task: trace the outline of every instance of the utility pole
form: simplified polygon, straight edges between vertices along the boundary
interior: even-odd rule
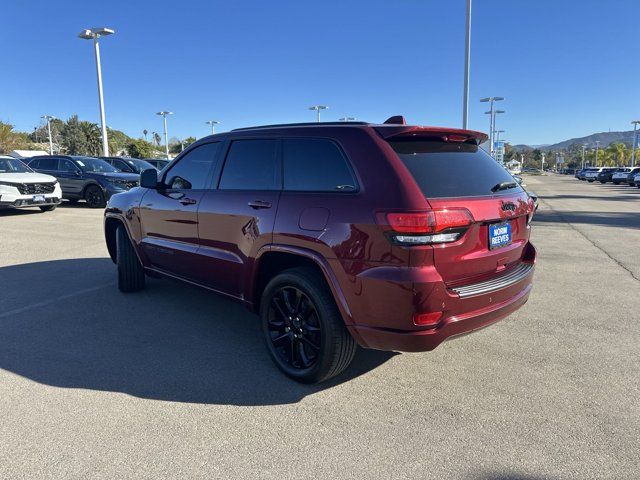
[[[462,128],[467,130],[468,126],[469,98],[470,70],[471,33],[471,24],[472,4],[472,0],[467,0],[466,5],[466,26],[465,49],[464,85],[463,100],[463,117]]]
[[[53,155],[53,148],[52,139],[51,128],[50,124],[51,120],[55,119],[56,118],[50,115],[45,115],[40,118],[44,119],[47,123],[49,142],[49,151],[50,155]]]
[[[582,147],[582,169],[586,168],[585,167],[585,149],[587,145],[588,144],[583,144]]]
[[[164,132],[165,143],[165,147],[166,159],[169,159],[168,138],[167,125],[167,118],[166,120],[167,115],[172,115],[173,113],[174,112],[166,111],[160,111],[162,112],[157,112],[157,115],[159,115],[163,117]]]
[[[598,167],[598,161],[599,145],[600,141],[595,141],[596,145],[595,160],[595,167]]]
[[[635,154],[637,146],[637,128],[639,123],[640,125],[640,120],[636,120],[631,122],[634,126],[633,141],[632,151],[631,162],[632,169],[635,165]]]
[[[320,111],[323,110],[328,109],[328,107],[324,105],[315,105],[310,107],[309,106],[309,110],[315,110],[317,114],[317,121],[319,124],[320,120]]]
[[[83,30],[78,36],[83,39],[89,40],[92,39],[94,43],[94,47],[96,64],[99,102],[103,150],[103,156],[109,157],[107,130],[104,104],[102,78],[100,54],[99,41],[98,41],[101,36],[105,36],[113,34],[115,30],[105,27],[89,29]]]
[[[543,173],[544,171],[545,155],[545,154],[546,153],[542,152],[541,170]]]

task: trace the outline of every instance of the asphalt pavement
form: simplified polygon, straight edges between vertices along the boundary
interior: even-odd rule
[[[526,185],[541,197],[531,237],[540,254],[532,297],[522,309],[497,325],[444,344],[431,353],[403,354],[360,350],[351,368],[335,380],[315,387],[292,383],[274,368],[262,343],[257,318],[232,301],[170,281],[152,279],[144,291],[125,295],[116,290],[116,267],[109,261],[102,233],[102,211],[68,205],[51,212],[28,211],[0,213],[0,479],[74,478],[345,478],[580,479],[595,478],[628,479],[640,477],[640,188],[583,183],[567,176],[525,176]]]

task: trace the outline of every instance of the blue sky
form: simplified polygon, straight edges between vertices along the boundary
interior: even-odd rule
[[[329,106],[322,119],[333,120],[346,115],[377,123],[394,114],[404,114],[411,124],[461,126],[465,0],[181,1],[4,1],[0,45],[2,53],[0,120],[12,122],[19,130],[32,130],[44,113],[66,118],[75,112],[85,120],[99,121],[92,45],[76,36],[85,27],[110,26],[117,33],[101,41],[107,124],[139,137],[143,129],[161,132],[161,118],[153,114],[164,108],[176,113],[169,119],[169,136],[204,136],[208,133],[207,119],[219,120],[221,130],[256,124],[314,120],[307,106],[321,102]],[[471,84],[470,128],[487,131],[488,123],[480,97],[493,95],[506,96],[498,126],[512,143],[550,143],[599,131],[630,129],[630,121],[640,117],[640,68],[637,34],[640,24],[640,0],[474,0]]]

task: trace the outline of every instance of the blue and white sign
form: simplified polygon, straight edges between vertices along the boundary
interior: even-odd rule
[[[498,224],[489,225],[489,248],[494,249],[502,247],[511,244],[512,239],[511,232],[511,223],[502,223]]]

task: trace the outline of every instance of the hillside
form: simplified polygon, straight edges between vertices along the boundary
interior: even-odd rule
[[[529,146],[521,144],[512,146],[515,150],[525,152],[537,148],[542,151],[555,151],[567,149],[569,147],[573,144],[581,145],[586,143],[588,147],[594,147],[596,141],[600,141],[600,147],[603,148],[612,143],[616,143],[621,142],[631,146],[633,141],[633,131],[625,131],[623,132],[606,132],[596,133],[583,137],[570,139],[550,145]]]

